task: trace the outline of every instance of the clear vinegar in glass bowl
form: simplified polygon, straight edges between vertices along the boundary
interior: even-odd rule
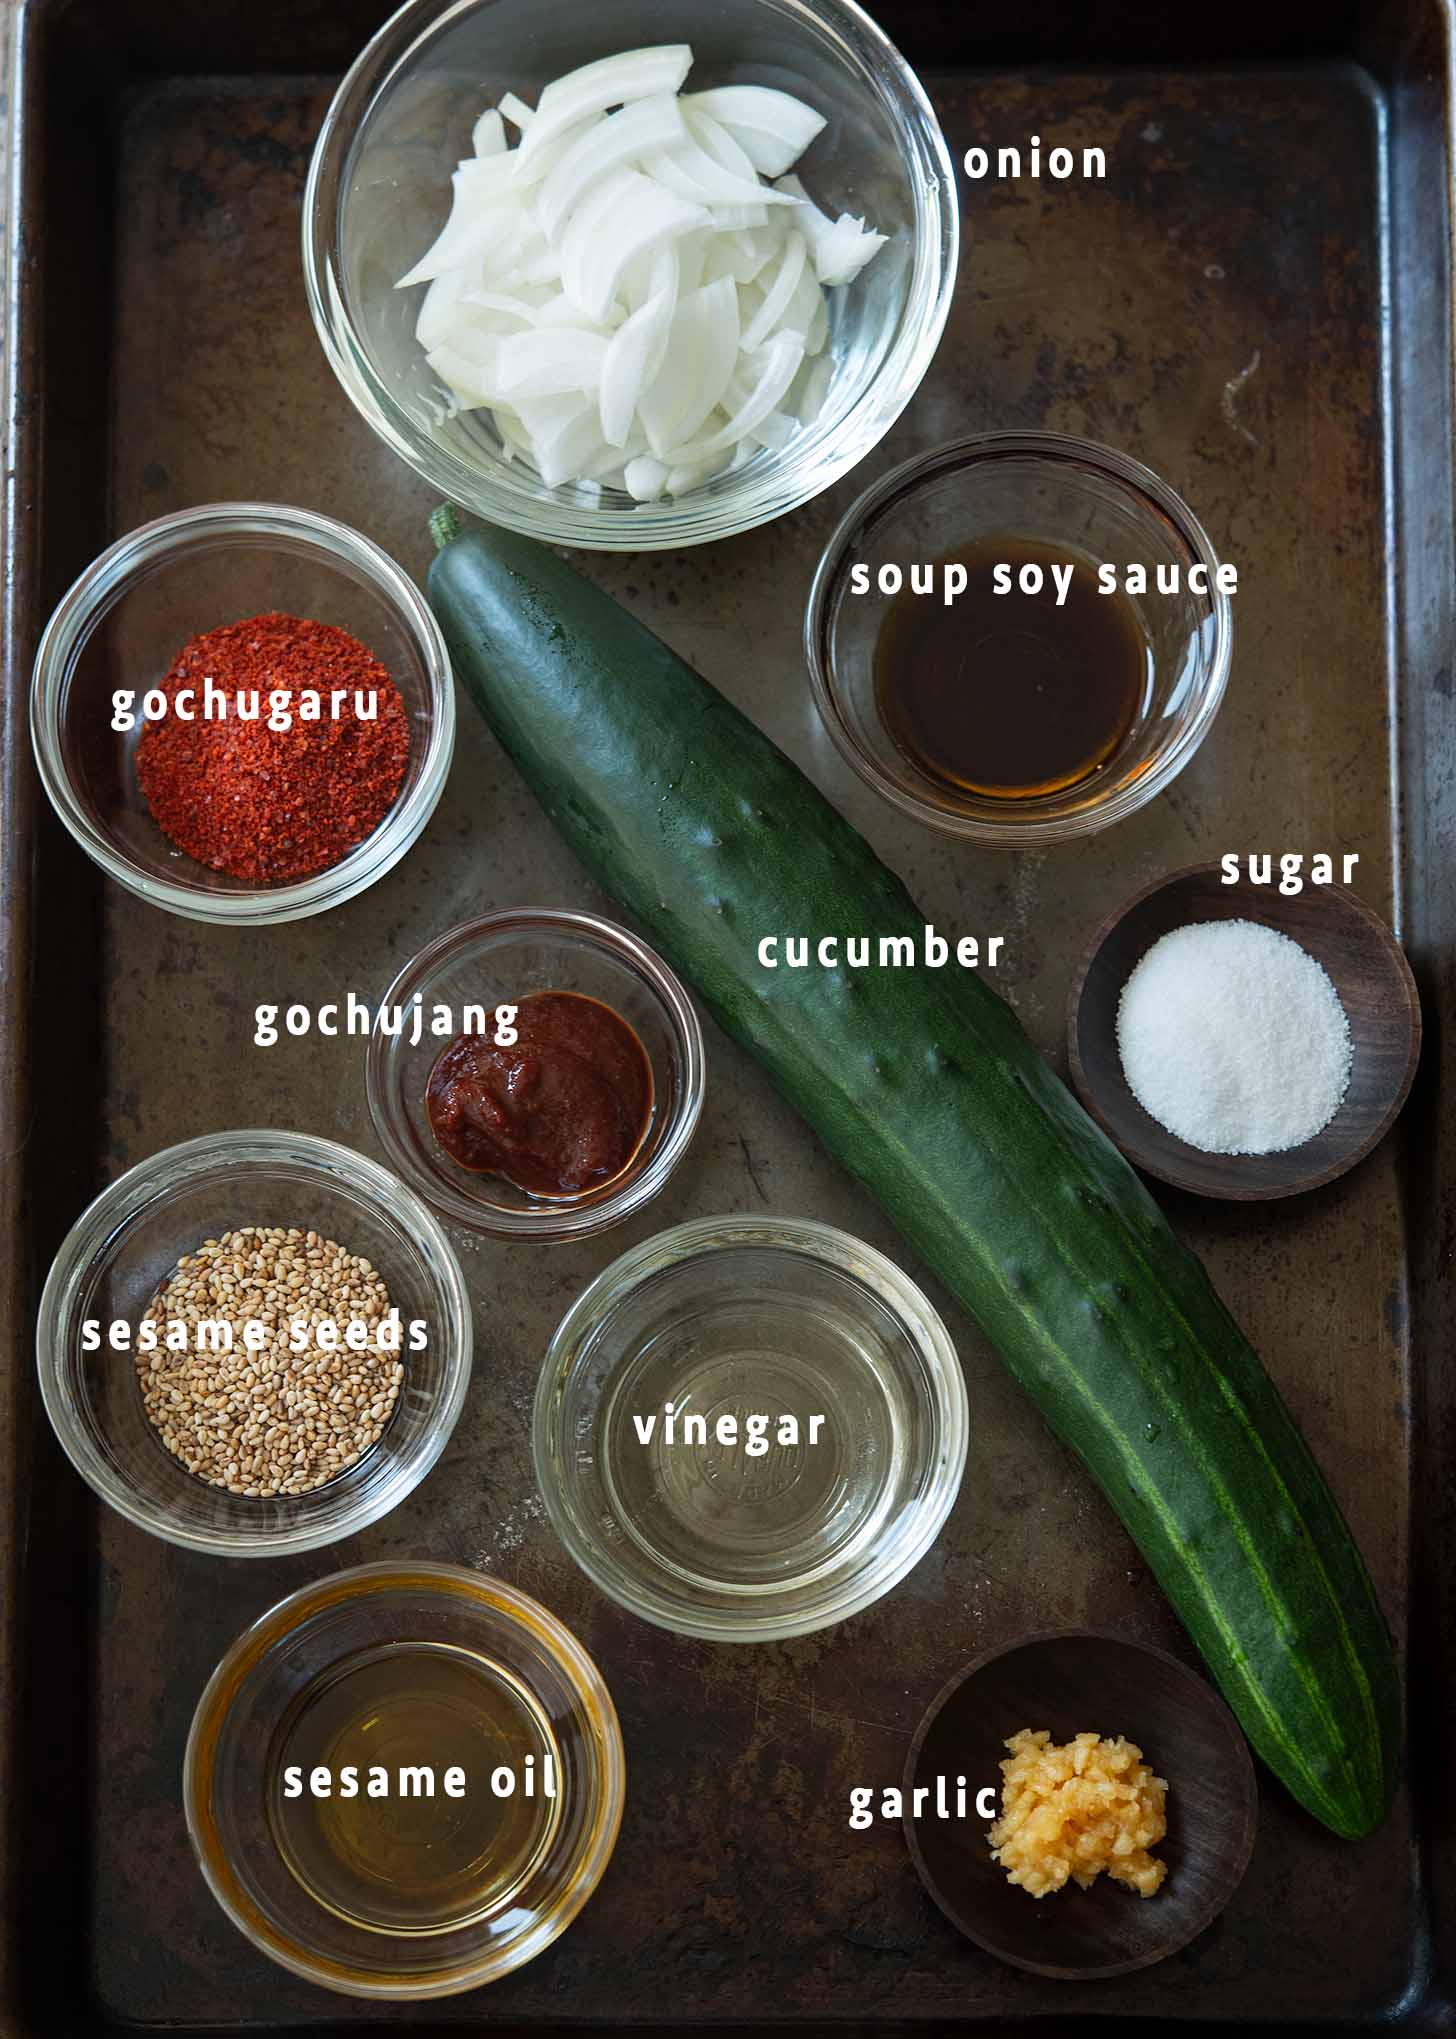
[[[616,1518],[626,1524],[649,1565],[675,1569],[707,1593],[776,1594],[793,1582],[854,1561],[871,1548],[892,1514],[916,1419],[914,1392],[896,1350],[904,1335],[890,1312],[859,1292],[780,1294],[772,1252],[746,1250],[736,1263],[745,1293],[675,1320],[672,1289],[645,1295],[642,1345],[616,1375],[601,1417],[602,1471]],[[652,1417],[652,1438],[644,1446],[637,1426]]]
[[[885,1594],[930,1547],[956,1495],[966,1453],[966,1399],[959,1363],[944,1326],[920,1291],[882,1254],[843,1233],[810,1222],[722,1217],[683,1225],[629,1252],[585,1291],[556,1332],[538,1388],[533,1437],[538,1475],[554,1525],[578,1563],[608,1595],[659,1626],[715,1639],[761,1640],[807,1632],[841,1620]]]

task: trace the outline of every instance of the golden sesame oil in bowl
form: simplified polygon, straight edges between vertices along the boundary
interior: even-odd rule
[[[355,1998],[419,2002],[477,1988],[529,1962],[569,1927],[605,1872],[621,1821],[626,1772],[617,1715],[598,1671],[579,1643],[544,1606],[499,1579],[459,1567],[410,1559],[342,1571],[291,1594],[240,1636],[219,1664],[197,1705],[184,1764],[184,1802],[190,1839],[204,1877],[223,1910],[255,1947],[295,1975]]]
[[[280,1856],[310,1897],[353,1925],[387,1933],[429,1934],[461,1928],[502,1912],[514,1902],[552,1842],[560,1814],[561,1753],[549,1719],[527,1686],[504,1665],[478,1652],[443,1642],[389,1644],[356,1653],[328,1669],[300,1691],[275,1735],[269,1817]],[[314,1795],[309,1781],[320,1770],[328,1775],[328,1795]]]

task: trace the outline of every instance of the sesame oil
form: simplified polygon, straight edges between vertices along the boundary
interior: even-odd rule
[[[300,1691],[278,1728],[271,1757],[269,1817],[277,1847],[290,1872],[315,1901],[354,1925],[381,1932],[412,1935],[450,1931],[500,1913],[516,1899],[554,1837],[559,1821],[561,1757],[553,1727],[534,1694],[504,1665],[460,1646],[433,1643],[387,1643],[350,1655],[318,1675]],[[308,1785],[317,1772],[327,1773],[329,1793],[318,1797]],[[285,1795],[290,1772],[303,1787],[297,1796]]]

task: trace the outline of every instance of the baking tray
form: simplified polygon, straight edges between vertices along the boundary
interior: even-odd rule
[[[1221,1922],[1177,1959],[1112,1984],[1064,1986],[1007,1970],[959,1939],[920,1890],[895,1830],[848,1831],[848,1788],[894,1781],[927,1701],[966,1657],[1032,1626],[1099,1624],[1191,1653],[1101,1497],[1007,1381],[980,1334],[935,1284],[969,1375],[974,1435],[962,1498],[936,1548],[888,1601],[837,1630],[771,1648],[716,1647],[659,1634],[609,1607],[567,1562],[546,1526],[528,1466],[527,1407],[547,1333],[578,1288],[633,1238],[694,1213],[774,1209],[834,1221],[909,1259],[886,1223],[732,1046],[712,1034],[708,1105],[695,1150],[650,1214],[602,1241],[537,1251],[459,1240],[479,1305],[477,1378],[452,1447],[418,1495],[363,1537],[296,1563],[220,1563],[166,1548],[93,1503],[37,1421],[30,1333],[39,1276],[82,1203],[123,1166],[173,1141],[230,1123],[300,1127],[372,1149],[357,1043],[251,1046],[252,1004],[381,990],[425,938],[489,904],[602,905],[467,708],[450,787],[424,839],[390,878],[328,919],[243,933],[175,921],[104,885],[44,808],[30,771],[23,694],[40,623],[69,578],[111,537],[151,516],[216,497],[282,497],[356,521],[419,572],[430,497],[358,421],[327,371],[302,303],[297,216],[308,154],[333,79],[386,13],[377,0],[13,0],[6,6],[3,888],[0,899],[3,1089],[3,1881],[0,2028],[7,2034],[623,2029],[1067,2030],[1095,2015],[1222,2028],[1399,2024],[1419,2033],[1452,2029],[1455,1804],[1451,1750],[1456,1153],[1449,1068],[1456,1006],[1456,777],[1450,291],[1450,8],[1434,1],[1206,10],[1035,0],[997,10],[884,3],[885,22],[928,77],[954,151],[1039,134],[1107,147],[1106,183],[964,187],[966,261],[946,344],[905,420],[855,479],[773,528],[693,553],[583,563],[754,714],[868,834],[941,927],[1008,937],[1001,982],[1042,1048],[1060,1060],[1063,996],[1086,935],[1125,894],[1168,868],[1229,850],[1359,850],[1359,891],[1402,929],[1422,984],[1428,1049],[1399,1134],[1349,1179],[1291,1204],[1248,1210],[1163,1196],[1291,1399],[1359,1537],[1408,1660],[1413,1760],[1389,1824],[1356,1847],[1329,1838],[1262,1777],[1262,1832],[1250,1876]],[[551,1604],[601,1662],[621,1710],[630,1766],[627,1814],[614,1864],[581,1920],[547,1956],[485,1992],[424,2009],[353,2006],[292,1981],[249,1949],[211,1902],[189,1857],[178,1800],[182,1741],[199,1688],[226,1643],[273,1599],[331,1565],[417,1553],[495,1569]],[[1045,425],[1115,442],[1182,489],[1240,574],[1233,683],[1216,729],[1171,793],[1092,845],[1017,857],[951,846],[901,821],[850,778],[815,728],[798,644],[801,602],[818,549],[855,490],[892,460],[957,431]]]

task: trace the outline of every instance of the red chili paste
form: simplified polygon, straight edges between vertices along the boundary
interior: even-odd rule
[[[634,1030],[609,1006],[582,994],[552,991],[528,995],[518,1003],[515,1044],[497,1047],[494,1032],[458,1035],[436,1060],[427,1085],[427,1112],[434,1137],[449,1156],[470,1172],[498,1174],[528,1194],[555,1197],[580,1194],[618,1176],[640,1146],[654,1101],[651,1064]]]

